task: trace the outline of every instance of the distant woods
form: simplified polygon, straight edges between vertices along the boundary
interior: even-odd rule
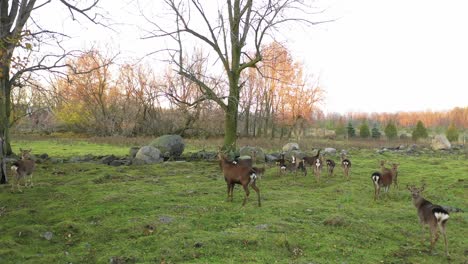
[[[197,85],[169,69],[158,72],[148,65],[139,63],[116,64],[113,56],[105,55],[97,50],[91,50],[79,57],[67,62],[72,66],[65,77],[56,77],[47,85],[39,84],[27,86],[15,90],[12,94],[12,111],[13,131],[46,133],[61,132],[72,132],[103,136],[115,135],[134,136],[155,136],[165,134],[179,134],[185,137],[214,137],[224,135],[224,112],[213,100],[205,100],[205,95]],[[451,139],[460,131],[466,130],[468,126],[468,108],[455,108],[446,112],[432,112],[366,113],[324,114],[318,105],[324,100],[324,92],[312,76],[304,76],[301,64],[293,60],[288,50],[278,43],[274,42],[264,47],[263,61],[259,63],[258,69],[252,68],[244,72],[241,79],[243,88],[240,94],[237,135],[248,137],[283,138],[298,138],[317,135],[314,131],[318,128],[333,132],[317,136],[331,137],[396,138],[405,129],[411,138],[411,132],[420,120],[427,129],[438,129],[444,132],[449,126]],[[202,76],[207,68],[203,61],[192,57],[189,61],[197,61],[192,65],[193,71]],[[224,81],[213,79],[211,85],[219,96],[229,87]],[[201,50],[191,56],[202,58]]]
[[[97,50],[92,50],[79,57],[68,61],[70,68],[66,74],[66,78],[58,76],[47,85],[30,86],[15,90],[12,96],[13,100],[12,116],[15,121],[15,129],[19,131],[35,131],[47,133],[58,131],[67,131],[105,136],[110,135],[136,136],[141,135],[157,135],[173,133],[189,137],[200,137],[219,136],[224,134],[224,112],[216,102],[207,99],[207,95],[197,84],[178,74],[170,68],[157,72],[149,65],[139,63],[115,64],[113,56],[106,55]],[[264,47],[263,61],[258,64],[258,69],[252,68],[241,75],[242,91],[240,96],[237,134],[245,136],[288,137],[293,133],[301,135],[320,111],[317,104],[323,100],[323,92],[311,76],[303,76],[302,65],[292,59],[287,49],[278,43],[274,42]],[[193,73],[205,77],[208,66],[201,51],[196,50],[189,59],[187,54],[185,60],[193,62],[191,66]],[[225,100],[222,95],[229,87],[226,81],[221,79],[206,80],[221,100]]]

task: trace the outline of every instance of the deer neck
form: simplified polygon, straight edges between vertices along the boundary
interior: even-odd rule
[[[417,198],[413,198],[413,203],[416,208],[420,208],[426,204],[428,203],[428,201],[419,195]]]

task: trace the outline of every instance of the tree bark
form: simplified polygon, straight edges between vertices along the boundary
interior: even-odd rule
[[[7,173],[6,169],[5,160],[4,141],[2,137],[0,137],[0,173],[1,175],[0,184],[4,184],[8,183]]]
[[[9,123],[11,110],[10,107],[10,100],[11,88],[9,78],[9,67],[6,65],[1,65],[0,67],[1,71],[0,80],[0,136],[3,137],[4,145],[3,154],[8,155],[12,153],[10,141],[10,133],[9,128],[10,124]],[[0,62],[0,64],[5,64],[1,62]]]

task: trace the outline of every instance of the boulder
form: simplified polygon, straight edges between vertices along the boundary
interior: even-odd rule
[[[264,150],[258,147],[244,146],[240,148],[240,156],[251,156],[253,151],[254,152],[255,152],[256,159],[255,162],[259,163],[264,163],[265,161],[265,155]]]
[[[109,165],[111,162],[117,159],[117,157],[113,155],[108,155],[110,156],[106,156],[101,159],[101,163]]]
[[[292,160],[292,156],[295,156],[296,160],[299,160],[306,156],[307,156],[307,154],[299,150],[294,150],[284,153],[285,155],[285,159],[290,160]]]
[[[336,155],[337,150],[334,148],[327,147],[329,148],[325,148],[323,152],[325,154],[332,155]]]
[[[451,144],[448,140],[445,135],[437,135],[432,139],[431,146],[433,150],[442,150],[447,149],[445,150],[451,149]]]
[[[179,157],[183,153],[185,146],[185,144],[182,137],[178,135],[164,135],[157,138],[153,141],[149,145],[160,150],[161,154],[164,158]]]
[[[286,144],[282,147],[282,151],[285,152],[289,152],[293,150],[300,150],[298,143],[292,142]]]
[[[141,147],[133,146],[135,147],[131,147],[129,150],[130,159],[131,158],[135,158],[136,155],[140,148]]]
[[[136,165],[143,164],[151,164],[158,163],[162,162],[161,154],[160,150],[154,147],[150,146],[142,146],[144,147],[140,148],[135,157],[133,164],[138,164]]]

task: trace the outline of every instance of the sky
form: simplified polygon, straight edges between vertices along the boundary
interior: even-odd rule
[[[443,111],[458,107],[468,107],[468,15],[468,2],[463,0],[437,1],[429,0],[336,0],[316,2],[326,9],[325,14],[336,21],[308,28],[302,27],[291,27],[279,34],[291,52],[294,59],[303,63],[307,73],[320,79],[319,86],[325,90],[325,99],[321,107],[327,113],[421,111]],[[147,24],[135,8],[135,2],[128,0],[101,0],[100,6],[113,23],[111,30],[85,23],[71,24],[66,21],[66,9],[58,14],[65,15],[62,19],[45,13],[39,17],[44,21],[64,30],[73,38],[67,42],[68,47],[81,48],[88,48],[92,46],[109,47],[113,50],[119,50],[123,57],[138,57],[154,50],[155,46],[162,43],[154,40],[142,40],[141,25]],[[152,2],[152,8],[158,8],[162,0]]]

